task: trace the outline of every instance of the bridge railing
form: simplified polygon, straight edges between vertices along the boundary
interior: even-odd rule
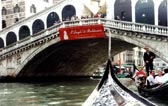
[[[63,22],[63,27],[70,27],[78,25],[85,25],[98,24],[102,24],[106,27],[109,27],[123,30],[127,30],[137,32],[146,33],[158,35],[168,36],[168,27],[157,26],[153,25],[145,24],[135,23],[117,20],[108,20],[104,18],[92,18],[90,19],[84,19],[80,20],[68,21]]]
[[[17,49],[27,45],[35,42],[39,40],[44,39],[48,36],[52,36],[53,35],[51,34],[58,33],[59,29],[60,28],[65,27],[69,27],[83,25],[99,24],[103,24],[105,26],[103,27],[118,29],[131,31],[143,33],[155,34],[156,35],[168,36],[168,27],[164,27],[152,25],[142,24],[127,22],[124,21],[108,20],[104,18],[90,18],[88,19],[77,20],[69,21],[65,21],[54,25],[49,28],[39,32],[26,38],[19,41],[14,44],[10,45],[9,46],[11,47],[7,47],[1,48],[0,56],[1,56],[5,54],[7,55],[9,52]]]
[[[132,31],[137,32],[153,34],[159,35],[168,36],[168,27],[165,27],[153,25],[145,24],[135,23],[122,21],[112,20],[101,19],[100,21],[105,25],[103,26],[106,26],[119,29]]]

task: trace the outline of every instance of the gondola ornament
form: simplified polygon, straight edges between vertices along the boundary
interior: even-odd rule
[[[139,95],[138,95],[121,84],[119,80],[116,77],[113,71],[112,65],[111,62],[111,33],[109,29],[109,36],[108,53],[108,60],[107,62],[105,71],[102,78],[99,82],[98,84],[91,94],[82,105],[83,106],[156,106],[156,105],[144,98]]]

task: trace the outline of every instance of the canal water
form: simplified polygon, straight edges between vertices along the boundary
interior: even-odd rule
[[[0,106],[81,106],[82,104],[90,94],[96,86],[99,80],[85,79],[79,79],[73,80],[75,79],[71,80],[61,80],[52,82],[36,83],[20,83],[16,82],[8,83],[0,83]],[[150,100],[154,102],[159,106],[167,106],[168,104],[167,100],[158,100],[151,98],[147,98]]]

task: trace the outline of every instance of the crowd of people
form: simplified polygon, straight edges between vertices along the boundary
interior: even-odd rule
[[[67,17],[62,19],[62,21],[70,21],[82,19],[95,18],[105,18],[106,16],[106,14],[101,14],[103,13],[99,12],[91,16],[87,15],[83,15],[80,17],[79,17],[75,15],[71,16],[67,16]],[[58,23],[61,21],[59,20],[57,21],[55,22]]]
[[[133,76],[138,78],[140,79],[145,78],[145,86],[148,88],[156,87],[157,86],[165,83],[168,82],[168,71],[167,67],[165,70],[164,68],[164,73],[161,69],[159,70],[154,70],[153,65],[153,61],[156,56],[155,55],[152,51],[150,51],[148,47],[145,48],[146,52],[145,52],[143,57],[145,64],[145,70],[144,72],[143,68],[137,71],[135,75]]]

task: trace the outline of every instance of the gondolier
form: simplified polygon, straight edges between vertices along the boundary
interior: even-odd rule
[[[153,61],[156,56],[153,52],[150,51],[148,47],[145,47],[146,52],[145,52],[143,57],[145,64],[147,75],[149,75],[149,71],[152,70],[153,70]]]

